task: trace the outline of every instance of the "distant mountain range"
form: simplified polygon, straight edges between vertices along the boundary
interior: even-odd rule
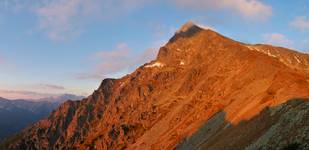
[[[119,150],[127,149],[132,150],[189,150],[194,149],[220,150],[295,149],[309,150],[309,68],[309,55],[285,48],[262,44],[254,45],[238,42],[209,29],[204,29],[192,23],[188,22],[182,26],[168,42],[160,49],[156,59],[137,68],[134,72],[119,79],[104,79],[98,89],[91,95],[80,101],[67,101],[59,106],[49,117],[41,120],[24,130],[17,136],[11,138],[3,147],[10,150],[29,149],[66,149],[92,150],[96,149]]]
[[[61,103],[68,100],[80,100],[84,98],[84,96],[79,96],[71,94],[61,94],[63,95],[49,97],[43,98],[42,98],[35,101],[39,101],[54,102]]]
[[[11,100],[3,98],[0,97],[0,141],[9,136],[20,131],[20,130],[33,123],[49,115],[51,111],[58,107],[61,103],[67,100],[80,100],[84,97],[70,94],[66,94],[62,95],[53,97],[43,98],[37,101],[29,100],[17,99],[19,100]]]

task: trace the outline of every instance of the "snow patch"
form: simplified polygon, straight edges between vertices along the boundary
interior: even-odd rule
[[[271,56],[272,57],[276,57],[276,55],[271,54],[269,49],[268,51],[267,49],[267,55]]]
[[[260,52],[261,52],[268,55],[269,56],[273,57],[277,57],[277,56],[271,53],[269,49],[264,51],[256,47],[252,46],[247,46],[250,50],[254,50]],[[266,53],[266,51],[267,51],[267,52]]]
[[[160,67],[158,68],[163,67],[164,67],[164,64],[159,62],[155,62],[155,63],[144,66],[147,68]]]
[[[301,62],[296,55],[295,57],[294,55],[295,60],[299,63],[301,63]]]
[[[253,47],[249,46],[246,46],[251,50],[255,50]]]
[[[185,63],[186,62],[182,61],[181,60],[180,65],[185,65]]]

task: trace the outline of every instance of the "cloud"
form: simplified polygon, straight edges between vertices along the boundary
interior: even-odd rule
[[[30,91],[23,91],[7,90],[0,90],[0,97],[6,98],[9,99],[39,99],[47,97],[56,96],[56,94],[41,93]]]
[[[153,42],[149,44],[149,47],[143,50],[138,52],[133,50],[129,47],[127,43],[118,43],[113,50],[102,50],[95,53],[91,55],[91,59],[95,64],[90,72],[86,73],[78,73],[76,77],[79,79],[91,79],[100,80],[104,78],[111,77],[120,77],[133,71],[138,67],[143,64],[155,59],[157,55],[159,48],[163,45],[165,45],[168,40],[175,32],[176,28],[158,23],[152,22],[148,24],[153,34],[153,38],[154,38]]]
[[[187,8],[196,9],[204,11],[215,10],[228,10],[232,12],[234,12],[242,16],[247,19],[254,20],[252,19],[261,20],[265,20],[269,18],[272,14],[272,7],[261,2],[262,1],[256,0],[171,0],[172,3],[182,7]]]
[[[142,52],[138,53],[136,53],[130,49],[126,43],[121,43],[117,44],[114,50],[108,50],[100,51],[96,53],[92,56],[93,61],[98,61],[96,66],[95,65],[91,73],[82,73],[77,75],[78,80],[79,79],[102,79],[107,77],[110,76],[118,77],[129,72],[134,70],[137,67],[142,64],[154,59],[157,53],[157,49],[155,48],[150,48]]]
[[[266,43],[275,45],[287,47],[292,48],[294,42],[288,39],[285,35],[278,33],[271,33],[269,34],[263,34],[263,38]]]
[[[65,90],[65,87],[57,85],[49,84],[39,84],[37,85],[36,86],[36,87],[41,89],[48,90]]]
[[[95,3],[100,2],[96,0],[53,0],[47,4],[37,8],[35,11],[39,18],[39,25],[40,29],[47,33],[48,37],[53,40],[58,41],[64,41],[72,39],[81,34],[83,26],[87,24],[87,21],[91,21],[91,16],[94,16],[100,12],[101,7]]]
[[[112,19],[117,17],[120,15],[127,15],[130,11],[135,10],[155,0],[4,0],[0,1],[0,9],[4,11],[13,12],[24,13],[24,12],[28,13],[29,12],[37,16],[38,20],[38,26],[34,28],[39,30],[37,31],[42,32],[48,36],[51,40],[56,41],[66,41],[71,40],[81,35],[85,30],[86,26],[93,23],[97,21],[110,21],[107,19]]]
[[[291,26],[300,30],[308,30],[309,28],[309,18],[308,20],[306,16],[299,16],[295,18],[294,19],[290,24],[290,26]]]
[[[40,29],[47,33],[49,38],[55,41],[64,41],[72,39],[79,36],[84,30],[85,26],[97,20],[107,19],[106,18],[110,19],[121,14],[125,14],[134,9],[136,9],[153,0],[49,0],[46,4],[36,8],[35,12],[39,18],[39,25]]]
[[[54,96],[60,95],[60,93],[64,93],[67,92],[65,88],[65,87],[57,85],[51,84],[40,83],[38,84],[30,84],[26,85],[21,84],[13,88],[12,87],[8,89],[3,87],[0,90],[0,97],[2,97],[10,99],[37,99]],[[15,90],[10,90],[13,89]],[[30,89],[32,90],[27,90]]]
[[[161,0],[156,1],[154,0],[39,0],[6,0],[4,1],[0,1],[0,9],[8,10],[29,11],[35,14],[38,19],[38,26],[39,32],[42,32],[48,36],[51,40],[58,41],[66,41],[71,40],[79,36],[86,31],[87,26],[97,21],[105,21],[107,22],[122,15],[126,15],[132,11],[138,9],[151,3],[160,3]],[[259,0],[182,0],[167,0],[166,2],[170,4],[186,8],[197,9],[204,11],[215,10],[225,11],[226,10],[239,14],[245,18],[250,18],[258,20],[267,20],[272,14],[272,8]]]

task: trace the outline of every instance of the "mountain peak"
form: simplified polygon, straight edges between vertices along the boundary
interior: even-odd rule
[[[196,143],[204,147],[204,145],[218,146],[212,149],[223,149],[231,143],[238,149],[244,149],[256,141],[267,141],[260,147],[271,146],[284,145],[273,138],[280,136],[287,142],[294,138],[296,143],[306,142],[304,138],[293,133],[304,135],[306,124],[301,122],[307,120],[304,113],[299,120],[288,124],[291,128],[297,126],[301,131],[286,132],[285,122],[276,122],[280,120],[278,112],[285,112],[286,109],[270,113],[270,107],[276,106],[296,97],[305,98],[309,96],[309,83],[304,75],[283,64],[278,60],[284,55],[275,56],[279,58],[269,57],[276,54],[271,52],[281,52],[277,48],[252,46],[240,43],[202,26],[200,27],[189,21],[183,25],[166,45],[160,48],[157,59],[139,68],[135,72],[119,79],[104,79],[99,88],[91,95],[79,102],[69,101],[63,104],[46,119],[40,121],[22,132],[22,136],[13,141],[8,149],[89,149],[93,148],[112,149],[176,149],[179,144],[183,143],[188,145],[188,149],[196,149]],[[299,55],[295,53],[286,58],[286,60],[298,62],[302,62]],[[233,139],[240,136],[236,133],[244,129],[252,129],[244,132],[239,140]],[[198,133],[193,138],[193,144],[187,142],[194,133]],[[276,133],[271,136],[266,136],[269,132]],[[259,124],[261,119],[268,124]],[[259,52],[265,49],[264,55]],[[296,110],[300,110],[298,103]],[[232,135],[226,138],[225,134]]]
[[[192,29],[202,29],[200,27],[193,22],[191,21],[189,21],[187,22],[181,26],[182,27],[175,32],[177,33],[184,33]]]

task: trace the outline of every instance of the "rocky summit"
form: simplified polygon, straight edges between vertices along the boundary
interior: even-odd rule
[[[252,45],[238,42],[223,36],[209,29],[204,29],[190,22],[177,31],[167,44],[160,48],[156,59],[137,68],[134,72],[119,79],[104,79],[99,88],[88,97],[80,101],[67,101],[54,111],[46,118],[27,128],[17,137],[8,144],[7,149],[55,149],[76,149],[87,150],[96,149],[100,150],[123,149],[157,150],[174,149],[205,149],[209,150],[244,149],[309,149],[309,55],[284,48],[268,45]]]

